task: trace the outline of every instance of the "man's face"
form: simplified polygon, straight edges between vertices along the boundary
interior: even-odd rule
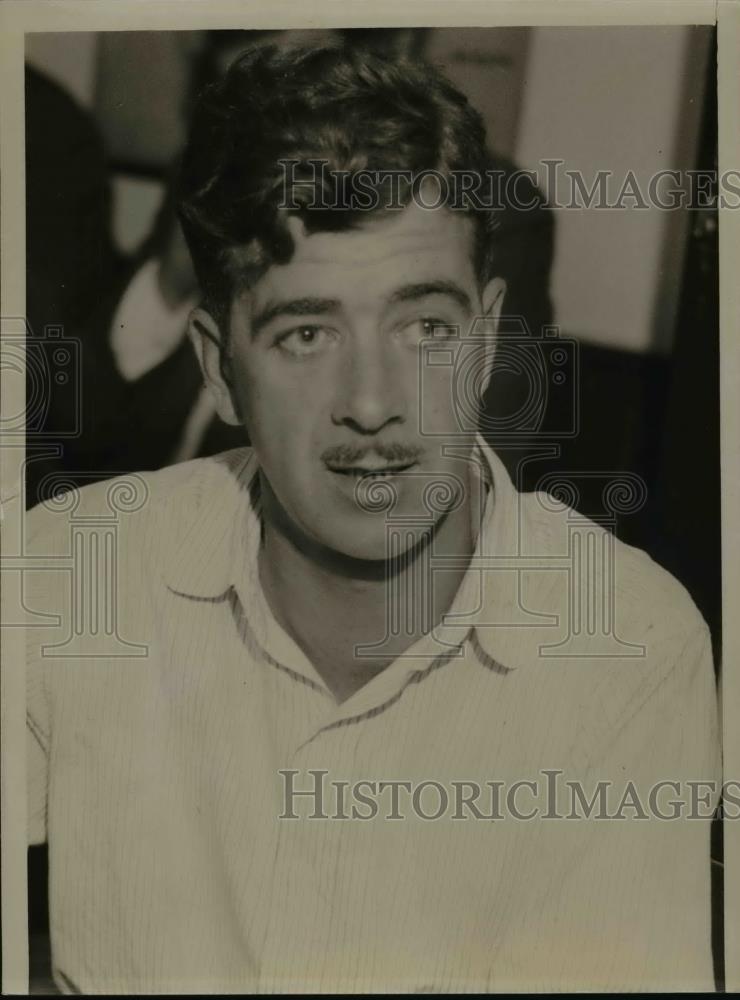
[[[460,213],[424,210],[412,204],[402,211],[372,217],[357,230],[307,235],[298,219],[289,220],[296,248],[288,264],[272,266],[250,290],[236,297],[231,308],[229,358],[232,397],[243,420],[271,492],[291,524],[308,540],[347,556],[369,560],[386,558],[387,519],[408,521],[401,546],[409,548],[440,515],[440,505],[429,500],[432,483],[467,487],[466,461],[473,441],[462,439],[455,390],[455,359],[475,317],[488,310],[491,315],[500,305],[502,282],[493,282],[480,294],[472,260],[473,223]],[[432,337],[451,348],[449,364],[424,365],[421,342]],[[456,457],[442,454],[444,442],[460,445]]]

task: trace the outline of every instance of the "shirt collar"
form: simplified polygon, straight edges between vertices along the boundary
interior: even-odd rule
[[[232,588],[236,591],[247,614],[256,604],[264,606],[255,568],[261,536],[256,457],[251,449],[242,447],[198,462],[197,474],[168,505],[164,513],[171,545],[165,556],[162,572],[166,585],[176,593],[198,599],[222,599]],[[523,625],[552,624],[552,616],[534,613],[529,621],[521,606],[521,574],[527,571],[516,566],[520,543],[520,497],[502,461],[479,435],[474,456],[489,487],[474,554],[452,606],[433,635],[449,646],[472,633],[475,651],[491,665],[508,671],[530,661],[539,644],[539,637]]]

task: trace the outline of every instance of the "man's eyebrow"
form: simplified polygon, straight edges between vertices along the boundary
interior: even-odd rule
[[[308,297],[302,297],[289,300],[285,300],[269,303],[252,318],[250,324],[252,337],[256,336],[264,327],[275,319],[282,316],[292,316],[296,317],[314,315],[323,315],[336,312],[340,309],[341,303],[336,299]]]
[[[463,308],[470,311],[471,307],[470,297],[463,288],[454,282],[446,280],[433,280],[424,282],[409,284],[397,289],[391,296],[389,301],[393,303],[413,301],[432,295],[445,295],[452,298]]]

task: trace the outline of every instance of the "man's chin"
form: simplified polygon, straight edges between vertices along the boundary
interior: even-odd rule
[[[364,574],[362,563],[385,565],[389,560],[398,560],[421,544],[432,528],[428,511],[418,511],[409,497],[397,495],[383,480],[370,481],[370,489],[358,496],[352,491],[349,495],[339,496],[333,491],[324,492],[314,488],[312,492],[312,502],[301,507],[296,503],[289,506],[279,503],[271,490],[266,491],[264,511],[278,527],[281,533],[290,539],[296,547],[326,566],[333,566],[342,572]],[[309,488],[304,486],[302,490],[292,490],[293,495],[309,495]]]
[[[390,522],[381,515],[364,513],[351,519],[355,523],[333,533],[329,536],[321,539],[328,553],[332,553],[339,560],[383,566],[411,554],[424,542],[427,532],[412,525],[404,526]]]

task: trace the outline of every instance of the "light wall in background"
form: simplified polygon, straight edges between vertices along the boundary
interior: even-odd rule
[[[96,77],[98,34],[91,32],[66,32],[62,35],[55,33],[30,33],[26,35],[26,58],[29,63],[62,85],[79,103],[88,108],[92,106]]]
[[[520,117],[528,45],[532,28],[505,27],[501,28],[455,28],[431,29],[424,50],[425,57],[435,63],[466,95],[475,108],[481,113],[486,124],[489,145],[497,153],[508,158],[513,156]]]
[[[535,28],[531,37],[516,155],[519,166],[536,170],[543,159],[564,159],[566,168],[582,170],[589,185],[599,169],[613,170],[618,178],[633,170],[642,183],[660,169],[690,169],[694,168],[709,37],[709,28],[672,27]],[[560,210],[556,212],[556,248],[552,287],[557,321],[567,333],[598,344],[639,352],[670,350],[690,217],[690,213],[651,210]]]

